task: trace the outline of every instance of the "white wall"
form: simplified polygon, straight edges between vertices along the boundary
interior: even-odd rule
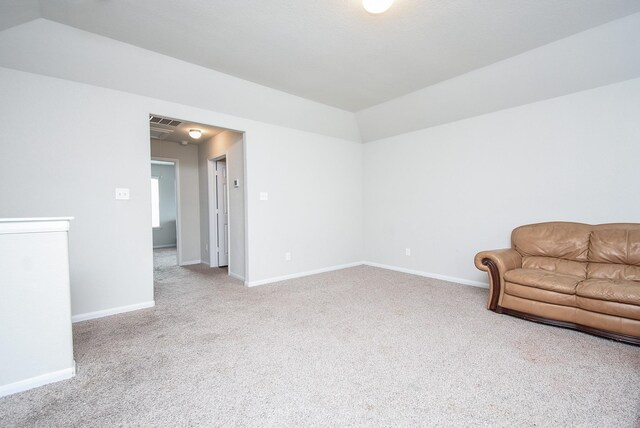
[[[465,74],[361,111],[356,114],[363,141],[371,141],[500,110],[572,93],[634,78],[640,77],[640,56],[637,51],[640,38],[640,12],[588,30]]]
[[[153,228],[153,248],[160,247],[177,246],[177,240],[176,229],[177,225],[176,186],[175,166],[171,165],[151,164],[151,175],[158,178],[159,194],[159,212],[160,228]]]
[[[362,144],[345,140],[267,124],[188,106],[127,93],[4,68],[0,68],[0,116],[12,126],[0,126],[0,159],[10,159],[0,169],[0,217],[71,216],[76,217],[70,236],[72,310],[74,315],[130,307],[153,300],[152,234],[150,226],[150,173],[149,114],[153,113],[245,131],[247,211],[247,239],[249,251],[247,281],[253,282],[309,270],[356,262],[362,259]],[[113,198],[116,186],[131,188],[131,201],[118,201]],[[271,199],[265,203],[259,201],[259,191],[268,191]],[[286,262],[283,256],[288,249],[293,252],[293,261]]]
[[[181,249],[179,264],[187,264],[200,263],[200,210],[199,187],[198,152],[197,144],[184,146],[174,142],[151,139],[151,158],[156,159],[160,158],[175,159],[179,161],[178,169],[179,181],[179,215],[178,226],[180,235]]]
[[[210,160],[226,155],[227,170],[229,186],[228,190],[229,218],[230,273],[237,278],[245,279],[245,191],[243,135],[239,132],[229,131],[224,131],[199,145],[200,199],[201,203],[200,208],[201,256],[203,262],[210,260],[210,250],[212,246],[210,240],[209,217],[209,196],[212,192],[208,175],[208,165]],[[236,178],[240,184],[238,188],[233,187],[233,182]]]
[[[150,175],[149,150],[148,109],[139,101],[115,92],[0,68],[0,114],[13,125],[0,127],[0,159],[4,160],[0,173],[0,217],[32,217],[75,216],[70,238],[72,314],[84,314],[100,310],[153,301],[149,179]],[[114,199],[115,187],[131,188],[131,201],[118,201]]]
[[[594,223],[640,221],[640,199],[637,194],[640,181],[640,78],[624,82],[485,115],[365,144],[365,181],[365,258],[373,262],[472,281],[486,282],[486,275],[473,266],[473,256],[480,250],[510,247],[510,231],[518,225],[555,220]],[[412,256],[405,256],[405,248],[411,248]]]
[[[38,19],[0,32],[0,66],[76,81],[165,100],[291,128],[357,141],[360,137],[353,113],[324,105],[231,76],[111,39],[44,19]]]
[[[230,136],[221,136],[221,138],[229,138],[235,142],[228,147],[226,155],[227,155],[228,191],[230,219],[229,228],[229,244],[230,248],[229,263],[230,274],[239,279],[245,279],[246,275],[246,229],[245,178],[243,136],[238,134]],[[239,188],[234,186],[234,180],[238,180]]]
[[[247,157],[249,215],[248,232],[250,239],[248,245],[250,286],[261,282],[254,272],[259,272],[264,279],[356,262],[362,260],[362,181],[363,177],[362,160],[362,144],[311,134],[303,134],[291,129],[264,128],[260,138],[264,144],[256,144],[256,133],[246,132],[245,137]],[[269,201],[259,201],[259,192],[268,192]],[[284,261],[285,252],[292,252],[292,261]]]

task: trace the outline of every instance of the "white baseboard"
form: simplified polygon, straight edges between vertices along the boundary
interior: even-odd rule
[[[136,304],[118,307],[104,310],[81,314],[76,315],[72,316],[72,322],[77,322],[89,320],[118,314],[143,309],[150,308],[155,306],[155,301],[149,301]]]
[[[75,361],[74,361],[73,366],[68,368],[30,378],[20,381],[0,386],[0,397],[2,397],[21,392],[48,384],[72,378],[76,374]]]
[[[153,246],[153,249],[169,248],[176,247],[176,244],[166,244],[168,245],[163,245]]]
[[[364,262],[355,262],[341,265],[337,265],[324,268],[297,273],[276,277],[274,277],[262,280],[245,282],[246,286],[250,287],[278,282],[290,279],[298,278],[326,272],[338,270],[362,265]]]
[[[189,261],[184,261],[178,265],[182,266],[184,266],[200,264],[203,262],[200,260],[193,260]]]
[[[365,261],[362,264],[369,266],[390,270],[411,274],[419,276],[442,280],[454,283],[471,286],[483,288],[489,288],[488,283],[477,281],[470,280],[432,273],[404,268],[378,263]]]
[[[483,282],[470,280],[427,272],[410,269],[367,261],[339,265],[298,273],[276,277],[255,281],[245,282],[245,285],[250,287],[267,284],[326,272],[364,265],[390,270],[406,273],[418,276],[431,278],[468,286],[472,286],[482,288],[489,288],[488,284]]]
[[[233,277],[234,278],[244,282],[245,278],[242,276],[233,272],[229,272],[229,276]]]

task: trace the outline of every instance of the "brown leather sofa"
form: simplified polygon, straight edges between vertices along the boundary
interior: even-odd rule
[[[640,224],[613,224],[591,225],[577,223],[552,222],[521,226],[512,231],[512,248],[480,252],[475,256],[475,264],[478,269],[488,272],[490,283],[488,308],[498,313],[504,313],[535,321],[579,330],[634,344],[640,344]]]

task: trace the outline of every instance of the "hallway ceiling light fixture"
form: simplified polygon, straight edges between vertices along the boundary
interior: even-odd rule
[[[372,14],[380,14],[386,12],[390,8],[394,1],[395,0],[363,0],[363,6],[366,11]]]
[[[198,129],[190,129],[189,132],[189,136],[194,139],[199,139],[202,135],[202,131]]]

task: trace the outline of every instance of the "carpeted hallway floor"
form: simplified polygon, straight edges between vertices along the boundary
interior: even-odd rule
[[[497,315],[485,310],[485,290],[368,267],[359,267],[248,289],[221,270],[197,266],[185,268],[159,263],[156,268],[156,308],[74,324],[74,339],[78,375],[70,380],[0,399],[0,423],[1,427],[30,426],[178,426],[495,426],[556,427],[560,426],[635,427],[640,417],[640,348],[570,331]]]
[[[162,248],[154,249],[153,253],[154,255],[154,274],[162,270],[167,268],[176,267],[177,263],[177,252],[176,247],[169,247],[167,248]]]

